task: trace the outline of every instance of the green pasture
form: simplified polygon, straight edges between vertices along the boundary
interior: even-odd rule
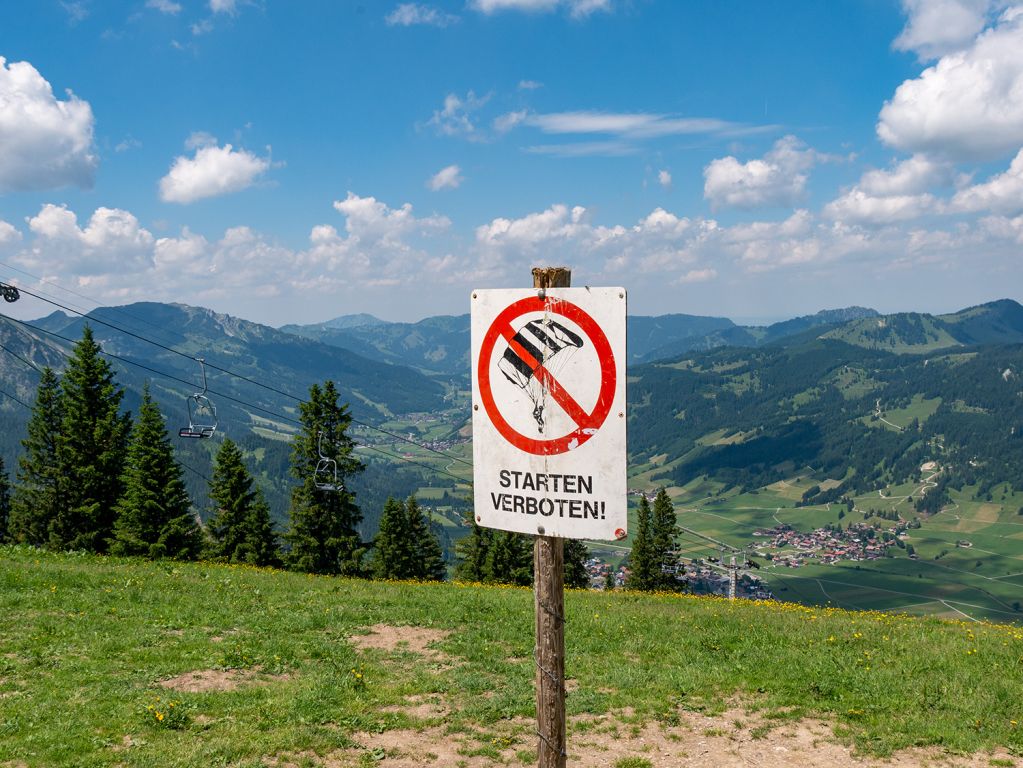
[[[533,595],[529,590],[472,585],[369,582],[218,565],[136,561],[5,547],[0,556],[0,766],[233,766],[244,768],[278,764],[370,766],[393,754],[372,746],[373,734],[439,729],[461,742],[460,755],[487,757],[491,766],[534,763]],[[867,754],[887,755],[906,747],[932,745],[955,754],[997,749],[1023,755],[1023,664],[1023,629],[962,620],[952,622],[779,604],[678,596],[570,591],[566,597],[570,734],[595,715],[611,714],[630,724],[657,723],[670,733],[683,710],[715,714],[734,701],[778,723],[811,716],[832,724],[834,737]],[[805,569],[789,586],[837,603],[857,602],[850,568]],[[426,646],[363,647],[359,640],[379,627],[394,628],[400,638],[431,631]],[[205,675],[237,681],[230,689],[172,690],[161,684],[174,678]],[[916,601],[935,598],[910,589],[917,577],[909,571],[891,578]],[[958,608],[972,596],[949,589],[940,596]],[[416,707],[424,699],[443,705],[439,712]]]

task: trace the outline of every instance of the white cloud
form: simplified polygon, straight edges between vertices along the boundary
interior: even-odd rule
[[[215,13],[233,14],[237,12],[238,0],[209,0],[208,4],[211,12],[217,14]]]
[[[921,194],[938,186],[946,186],[953,182],[955,168],[949,163],[919,154],[897,163],[889,170],[872,170],[864,173],[858,185],[865,193],[874,196],[889,196]]]
[[[876,133],[884,143],[908,152],[922,152],[958,160],[993,159],[1016,151],[1023,143],[1023,5],[1005,11],[995,26],[981,33],[969,47],[946,55],[916,78],[903,82],[880,112]]]
[[[672,177],[670,171],[663,169],[658,172],[658,182],[663,188],[670,189],[672,185]]]
[[[49,82],[28,62],[13,62],[8,66],[4,58],[0,56],[0,191],[47,189],[73,184],[84,187],[91,187],[98,162],[93,145],[94,118],[90,104],[68,91],[66,100],[56,100]]]
[[[980,31],[985,27],[992,4],[990,0],[903,0],[903,7],[908,17],[906,26],[892,45],[896,50],[914,51],[923,59],[932,59],[959,50],[969,45]]]
[[[176,15],[182,10],[182,6],[178,3],[171,0],[147,0],[145,7],[159,11],[161,13],[169,15]]]
[[[548,144],[527,146],[523,149],[530,154],[536,154],[570,158],[595,156],[616,157],[636,154],[640,150],[636,145],[623,141],[600,141],[598,142],[579,142],[563,144]]]
[[[216,145],[218,141],[216,137],[209,133],[204,131],[196,131],[191,133],[185,142],[185,147],[190,150],[198,148]]]
[[[530,115],[524,122],[549,134],[608,134],[637,139],[647,139],[673,135],[716,133],[741,128],[736,124],[713,118],[680,118],[650,113],[612,113],[597,111],[573,111],[567,112]]]
[[[611,0],[470,0],[470,7],[485,14],[491,14],[503,11],[519,11],[537,13],[551,12],[560,8],[566,9],[573,18],[583,18],[599,11],[611,11]]]
[[[458,165],[449,165],[439,171],[428,180],[427,185],[432,191],[439,191],[445,189],[454,189],[459,187],[464,180]]]
[[[113,271],[135,272],[140,266],[149,263],[154,238],[151,233],[142,227],[135,216],[125,210],[100,207],[94,212],[85,228],[79,228],[75,213],[62,206],[45,204],[37,215],[26,220],[30,230],[35,236],[33,247],[26,258],[35,271],[50,268],[60,261],[64,268],[73,270],[79,274],[93,275]]]
[[[181,155],[175,159],[167,175],[160,180],[160,197],[164,202],[190,203],[200,199],[237,192],[250,186],[270,167],[270,159],[261,158],[245,150],[235,150],[230,143],[221,147],[210,145],[200,146],[192,159]]]
[[[520,110],[506,113],[495,118],[493,123],[494,130],[499,133],[505,133],[511,130],[525,121],[528,115],[528,110]]]
[[[346,232],[363,242],[389,241],[396,242],[399,238],[411,233],[428,234],[446,229],[450,226],[450,221],[444,216],[433,216],[418,218],[413,215],[411,204],[407,203],[395,210],[373,197],[361,197],[349,191],[345,200],[334,201],[333,207],[346,217]]]
[[[544,87],[542,82],[532,80],[524,79],[519,81],[517,88],[520,90],[534,90]]]
[[[704,268],[706,269],[691,270],[682,275],[675,282],[678,284],[687,284],[705,282],[712,280],[717,277],[717,271],[712,268]]]
[[[385,17],[385,22],[391,26],[408,26],[419,25],[434,26],[443,28],[457,22],[460,18],[455,15],[446,13],[425,4],[409,3],[401,3],[392,12]]]
[[[89,14],[89,10],[83,0],[61,0],[60,4],[68,15],[69,19],[69,23],[73,26],[87,18]]]
[[[734,207],[747,209],[765,206],[794,204],[803,197],[807,178],[806,171],[824,157],[793,136],[785,136],[777,141],[772,148],[763,158],[740,163],[733,155],[713,160],[704,170],[704,196],[715,207]]]
[[[826,217],[845,223],[866,224],[884,224],[914,219],[930,213],[938,211],[939,205],[934,196],[929,193],[880,196],[871,195],[858,187],[854,187],[835,200],[826,205],[823,212]]]
[[[1013,213],[1023,211],[1023,150],[1020,150],[1012,161],[1008,170],[991,178],[988,181],[959,190],[951,200],[951,210],[965,212],[989,211],[999,213]]]
[[[21,233],[10,223],[0,219],[0,248],[7,248],[21,241],[22,237]]]
[[[454,94],[448,94],[445,98],[443,107],[435,112],[427,124],[434,127],[439,134],[447,136],[460,136],[471,139],[477,139],[482,138],[477,130],[474,115],[488,100],[489,96],[477,97],[473,91],[469,91],[464,99]]]

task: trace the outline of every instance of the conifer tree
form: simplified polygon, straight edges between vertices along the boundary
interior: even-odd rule
[[[651,509],[645,495],[640,498],[637,509],[636,522],[636,533],[632,546],[629,558],[629,566],[630,570],[625,587],[635,590],[649,591],[655,589],[655,573],[654,555],[652,548]]]
[[[49,545],[55,549],[82,549],[98,552],[106,552],[113,530],[116,504],[122,493],[121,476],[131,421],[129,415],[118,412],[124,392],[116,385],[110,365],[101,357],[101,348],[95,341],[90,327],[86,324],[81,341],[77,343],[61,380],[62,426],[57,445],[57,462],[65,487],[64,497],[49,531]]]
[[[406,504],[389,496],[385,504],[379,526],[379,531],[375,539],[371,568],[374,578],[384,580],[395,580],[412,578],[415,570],[415,543],[411,534]]]
[[[202,532],[191,510],[191,503],[182,478],[182,469],[175,459],[162,415],[151,397],[148,382],[144,388],[138,419],[132,428],[121,480],[124,490],[115,507],[116,517],[109,549],[113,554],[154,558],[195,559],[200,553],[203,541]]]
[[[406,513],[411,539],[414,543],[415,551],[415,570],[414,577],[422,580],[441,581],[445,578],[447,571],[438,537],[432,527],[432,518],[424,515],[414,496],[410,496],[406,502]]]
[[[9,533],[9,524],[11,508],[11,501],[10,484],[8,475],[2,459],[0,459],[0,545],[11,540]]]
[[[674,576],[677,564],[676,547],[676,537],[679,530],[673,504],[665,489],[661,488],[655,497],[651,520],[651,537],[653,557],[655,590],[680,591],[685,584]]]
[[[453,575],[457,580],[471,582],[483,582],[487,580],[486,573],[486,563],[494,535],[493,529],[483,528],[470,516],[469,522],[470,528],[470,534],[456,543],[456,553],[458,561]]]
[[[290,528],[284,537],[290,546],[285,561],[293,570],[324,574],[360,575],[363,571],[362,559],[366,551],[357,529],[363,517],[349,488],[349,478],[364,467],[353,454],[354,443],[347,433],[352,421],[346,405],[338,405],[338,395],[333,381],[327,381],[322,388],[315,384],[311,387],[309,399],[299,405],[302,429],[292,443],[291,472],[299,483],[292,491],[290,510]],[[320,459],[318,450],[321,432],[324,455],[336,462],[338,482],[343,486],[340,490],[322,490],[317,488],[316,468]]]
[[[213,476],[209,486],[209,496],[217,507],[207,525],[209,542],[208,553],[214,559],[260,566],[272,566],[279,563],[279,553],[268,506],[260,489],[254,486],[253,478],[245,466],[240,448],[229,438],[225,438],[215,457]]]
[[[53,370],[47,367],[43,369],[37,390],[35,403],[27,427],[27,435],[22,441],[24,452],[20,457],[7,532],[12,540],[37,546],[47,545],[50,540],[50,530],[65,500],[63,494],[63,478],[58,464],[57,447],[62,426],[62,404],[59,380]]]
[[[532,584],[532,550],[530,537],[513,532],[500,530],[495,532],[485,565],[485,581],[526,586]]]
[[[590,557],[586,546],[581,540],[571,539],[566,539],[563,544],[564,558],[564,583],[566,587],[581,588],[586,588],[590,586],[590,578],[585,566],[585,562]]]

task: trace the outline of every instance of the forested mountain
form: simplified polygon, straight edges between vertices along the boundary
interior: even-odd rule
[[[464,376],[468,370],[470,339],[470,315],[430,317],[416,323],[389,323],[368,315],[348,315],[319,324],[282,326],[282,331],[354,351],[389,362],[416,367],[428,372]],[[874,310],[852,307],[838,310],[825,310],[813,315],[791,319],[768,326],[741,326],[726,318],[675,314],[656,316],[631,315],[627,321],[629,364],[670,357],[693,350],[704,350],[724,346],[757,346],[817,327],[828,326],[860,318],[878,316]]]
[[[842,481],[834,499],[849,491],[862,492],[917,477],[922,463],[939,457],[950,469],[944,480],[955,485],[980,483],[981,491],[1004,481],[1019,486],[1023,472],[1023,344],[1003,345],[921,355],[900,355],[824,338],[752,350],[728,348],[630,369],[630,449],[635,464],[663,455],[665,469],[653,479],[679,486],[703,474],[751,490],[778,481],[807,466],[820,476]],[[894,424],[883,417],[894,412],[900,415]]]

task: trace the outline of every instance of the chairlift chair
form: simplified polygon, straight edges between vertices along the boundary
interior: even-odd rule
[[[344,486],[338,476],[337,461],[326,456],[323,451],[323,440],[324,434],[321,430],[318,434],[318,444],[317,448],[319,459],[313,477],[315,487],[319,490],[331,492],[340,492],[344,490]]]
[[[201,370],[203,387],[201,392],[197,392],[187,398],[187,403],[189,422],[188,427],[182,427],[179,431],[179,437],[196,439],[211,438],[217,429],[218,423],[215,406],[206,394],[207,386],[204,358],[196,358]]]

